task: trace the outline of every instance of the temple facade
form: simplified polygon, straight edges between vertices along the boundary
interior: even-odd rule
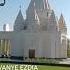
[[[1,47],[0,51],[0,55],[12,56],[16,57],[20,57],[35,58],[43,58],[41,57],[48,58],[67,58],[67,39],[66,34],[67,36],[67,30],[64,18],[62,14],[61,15],[59,20],[57,20],[54,10],[52,9],[51,8],[49,4],[48,0],[31,0],[31,1],[26,11],[26,18],[25,20],[22,14],[21,9],[20,9],[15,21],[14,26],[14,31],[8,31],[10,32],[5,31],[1,31],[0,34],[0,47]],[[8,41],[8,45],[7,43]]]

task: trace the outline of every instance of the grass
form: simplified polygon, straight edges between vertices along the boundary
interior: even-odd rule
[[[70,67],[64,67],[52,66],[38,66],[38,70],[70,70]]]

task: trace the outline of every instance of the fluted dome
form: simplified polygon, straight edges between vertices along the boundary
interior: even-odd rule
[[[59,28],[59,30],[63,33],[67,34],[67,29],[64,18],[62,14],[61,15],[58,22]]]
[[[29,5],[28,9],[32,8],[35,3],[35,8],[38,10],[50,9],[50,4],[49,6],[48,0],[31,0],[30,4]]]
[[[14,27],[14,31],[19,31],[24,30],[24,25],[25,21],[22,14],[21,9],[20,9],[15,21]]]
[[[66,26],[64,18],[62,14],[61,15],[59,21],[59,27],[60,29],[65,28],[66,28]]]

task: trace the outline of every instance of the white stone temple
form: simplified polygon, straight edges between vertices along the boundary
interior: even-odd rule
[[[66,34],[67,36],[67,30],[66,26],[65,21],[62,14],[61,15],[59,20],[57,20],[54,10],[52,9],[51,8],[48,2],[48,0],[31,0],[31,1],[29,5],[27,10],[26,11],[26,19],[24,19],[22,14],[21,9],[20,9],[15,21],[14,26],[14,31],[8,31],[10,32],[5,31],[1,31],[0,34],[0,55],[4,55],[18,57],[36,58],[43,58],[41,57],[48,58],[67,58],[67,39]]]

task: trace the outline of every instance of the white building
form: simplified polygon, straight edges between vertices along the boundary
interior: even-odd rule
[[[8,55],[7,53],[7,49],[6,52],[5,51],[4,53],[5,49],[4,50],[3,52],[1,49],[1,55],[3,55],[7,54],[8,57],[10,53],[11,56],[20,57],[34,57],[32,58],[38,57],[43,58],[41,57],[50,58],[67,58],[67,44],[66,46],[67,41],[66,39],[67,29],[65,28],[63,28],[61,31],[60,26],[62,25],[64,26],[65,24],[66,23],[62,20],[64,20],[62,14],[59,20],[59,21],[60,22],[56,21],[56,19],[55,15],[54,10],[52,10],[48,2],[48,0],[31,0],[31,1],[27,10],[26,11],[26,19],[24,20],[21,10],[20,8],[20,10],[14,24],[14,31],[10,32],[0,32],[0,39],[3,40],[8,40],[10,42],[10,46],[8,46],[9,48]],[[1,48],[6,46],[2,46],[2,41],[0,42],[1,44],[0,43],[1,47]]]
[[[10,29],[10,25],[8,24],[4,24],[3,27],[3,31],[12,31]]]

